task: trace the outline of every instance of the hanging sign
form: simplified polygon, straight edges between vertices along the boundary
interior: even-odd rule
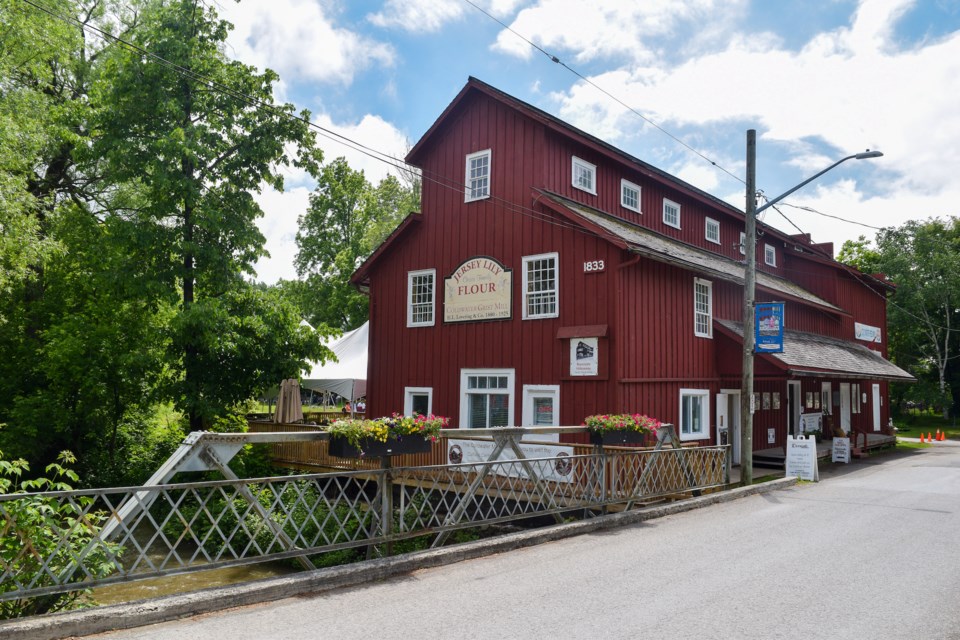
[[[870,342],[881,343],[881,330],[879,327],[875,327],[859,323],[855,323],[855,335],[856,339]]]
[[[480,256],[471,258],[465,261],[455,269],[451,276],[445,278],[444,322],[471,322],[511,318],[512,271],[493,258]]]
[[[570,376],[597,376],[599,368],[598,366],[599,358],[599,340],[595,337],[583,337],[570,339]]]
[[[768,353],[783,353],[783,342],[784,326],[783,322],[784,308],[784,302],[760,303],[755,306],[755,348],[757,352]]]
[[[563,446],[548,444],[519,443],[519,446],[525,458],[529,460],[529,468],[532,468],[540,479],[555,482],[570,483],[574,481],[572,456],[577,455],[572,446]],[[475,473],[481,472],[485,463],[491,462],[491,456],[496,448],[496,443],[489,441],[451,438],[447,440],[449,463],[455,465],[477,464],[473,467],[460,467],[460,470],[471,470]],[[518,478],[529,478],[528,469],[521,463],[517,461],[516,453],[509,447],[505,447],[495,459],[503,462],[491,465],[492,474]]]

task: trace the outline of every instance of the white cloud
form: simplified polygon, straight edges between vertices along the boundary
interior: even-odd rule
[[[367,19],[374,25],[384,28],[397,28],[414,33],[435,33],[448,23],[460,20],[474,13],[479,21],[487,19],[461,0],[387,0],[382,11],[368,15]],[[491,0],[476,3],[494,16],[503,17],[510,15],[523,0]]]
[[[359,122],[348,124],[336,124],[326,113],[314,118],[316,124],[359,144],[396,159],[396,163],[401,165],[409,145],[407,135],[377,115],[365,115]],[[324,161],[328,162],[343,155],[354,170],[363,170],[368,181],[375,185],[390,173],[395,175],[399,172],[390,163],[380,160],[383,156],[379,154],[365,153],[355,148],[356,145],[347,145],[329,137],[321,137],[319,142],[324,152]]]
[[[256,195],[256,200],[266,214],[257,221],[261,232],[266,238],[266,249],[271,257],[260,259],[255,266],[258,280],[270,284],[276,283],[279,279],[294,280],[297,276],[293,261],[297,250],[295,239],[298,228],[297,220],[307,209],[311,189],[304,187],[298,187],[281,193],[268,188],[262,193]]]
[[[221,16],[236,25],[227,40],[232,49],[231,56],[260,68],[270,67],[288,81],[301,79],[344,84],[350,84],[357,72],[375,65],[392,66],[396,55],[393,46],[336,26],[335,17],[327,12],[324,5],[313,0],[272,0],[265,2],[223,3],[220,7]]]
[[[725,26],[737,18],[745,4],[744,0],[688,0],[682,3],[671,0],[645,0],[641,2],[625,2],[621,0],[596,0],[587,6],[580,0],[539,0],[535,6],[522,10],[510,26],[513,31],[547,49],[571,51],[578,62],[613,56],[626,56],[633,62],[649,62],[661,56],[662,50],[655,39],[671,35],[683,24],[695,24],[698,29],[698,41],[708,40],[725,30]],[[529,45],[516,35],[505,30],[500,33],[494,46],[496,50],[527,59],[535,53]],[[688,46],[684,40],[675,40],[665,43],[671,51]]]

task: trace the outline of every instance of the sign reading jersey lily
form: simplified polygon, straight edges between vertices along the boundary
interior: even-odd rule
[[[755,308],[756,332],[756,351],[766,353],[782,353],[784,329],[783,321],[784,303],[765,303],[757,304]]]
[[[480,256],[470,258],[461,263],[445,281],[444,314],[444,322],[451,323],[506,319],[511,319],[512,272],[494,258]]]

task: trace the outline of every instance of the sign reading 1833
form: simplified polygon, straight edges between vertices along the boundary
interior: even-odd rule
[[[479,256],[470,258],[461,263],[444,282],[445,295],[444,300],[444,322],[471,322],[511,318],[512,272],[494,258]]]
[[[585,261],[583,264],[584,273],[597,273],[605,271],[605,260],[594,260],[592,261]]]

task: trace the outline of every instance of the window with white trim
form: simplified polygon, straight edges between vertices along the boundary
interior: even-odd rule
[[[695,324],[695,336],[712,338],[712,282],[695,277],[694,282]]]
[[[641,187],[622,178],[621,183],[621,204],[623,207],[638,213],[642,213],[640,203]]]
[[[466,172],[465,202],[488,198],[490,193],[491,150],[486,150],[466,155]]]
[[[745,245],[746,239],[746,234],[742,230],[739,234],[739,252],[742,256],[746,254],[746,249]]]
[[[705,238],[709,241],[720,245],[720,226],[718,221],[710,218],[705,218]]]
[[[413,327],[435,326],[435,291],[436,273],[435,269],[424,270],[408,272],[408,290],[407,327]]]
[[[523,319],[549,318],[558,316],[558,253],[553,253],[523,257]]]
[[[832,387],[831,382],[821,382],[821,409],[824,415],[832,415]]]
[[[432,387],[404,387],[404,415],[409,415],[418,414],[426,416],[432,414]]]
[[[668,199],[664,198],[663,203],[663,222],[667,225],[679,229],[681,228],[680,221],[680,205]]]
[[[764,244],[764,256],[765,264],[776,267],[776,251],[775,247],[769,244]]]
[[[522,389],[522,426],[559,426],[559,397],[560,389],[559,385],[524,385]],[[559,442],[559,434],[538,434],[523,437],[526,439]]]
[[[461,428],[485,428],[514,425],[513,404],[515,377],[515,369],[461,369]]]
[[[572,186],[576,188],[587,192],[596,196],[596,166],[573,155],[572,160]]]
[[[680,389],[679,435],[681,440],[697,440],[708,439],[710,434],[709,403],[710,393],[708,389]]]
[[[851,414],[857,414],[861,413],[861,389],[859,383],[854,383],[850,385],[851,401]]]

